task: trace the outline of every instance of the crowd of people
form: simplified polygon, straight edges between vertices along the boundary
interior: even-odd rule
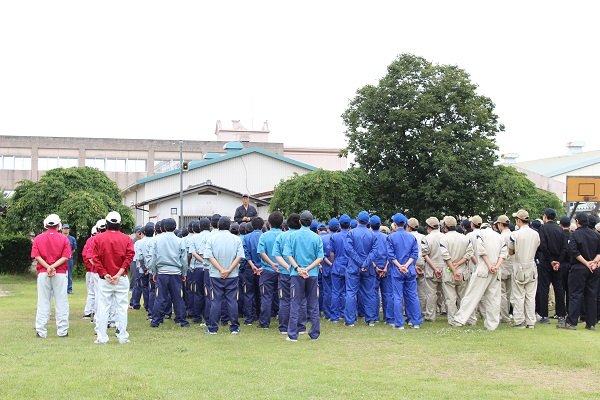
[[[121,216],[114,211],[98,221],[82,251],[86,272],[87,299],[83,316],[95,323],[96,343],[103,344],[109,341],[107,329],[114,327],[119,343],[128,343],[127,318],[129,309],[146,309],[150,327],[157,328],[169,318],[184,328],[192,323],[206,326],[205,333],[212,336],[226,325],[232,335],[240,333],[240,316],[244,325],[267,329],[275,322],[277,330],[291,342],[306,332],[311,340],[319,339],[322,319],[352,327],[360,320],[370,327],[381,321],[399,331],[408,327],[416,329],[444,314],[450,326],[475,325],[480,318],[486,330],[494,330],[503,322],[519,330],[549,323],[549,291],[553,287],[557,328],[574,330],[582,320],[586,328],[594,331],[600,308],[600,239],[594,216],[579,212],[572,221],[565,217],[556,223],[556,210],[546,209],[541,220],[532,220],[525,210],[497,217],[494,221],[485,221],[478,215],[459,221],[453,216],[427,218],[422,226],[417,219],[398,213],[391,217],[391,228],[384,226],[380,217],[362,210],[354,219],[345,214],[324,223],[317,222],[309,211],[290,214],[286,220],[281,212],[272,212],[266,222],[244,202],[243,210],[236,210],[235,222],[218,214],[190,222],[186,229],[177,229],[176,221],[170,218],[136,228],[134,239],[121,232]],[[55,296],[57,336],[67,336],[69,326],[66,270],[72,253],[68,239],[59,233],[60,218],[53,213],[44,220],[45,231],[34,239],[31,256],[38,261],[38,306],[35,329],[39,337],[46,337],[51,297]],[[132,282],[127,276],[131,267]]]

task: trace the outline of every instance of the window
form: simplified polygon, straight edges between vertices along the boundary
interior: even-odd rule
[[[115,172],[146,172],[146,159],[128,159],[106,158],[86,158],[85,165],[91,167],[96,168],[102,171]]]
[[[86,166],[99,169],[100,171],[104,171],[105,169],[105,159],[103,158],[86,158],[85,163]]]
[[[113,159],[107,158],[106,161],[106,171],[113,172],[125,172],[126,170],[125,166],[126,164],[126,159]]]
[[[39,157],[38,160],[38,170],[49,170],[60,167],[65,168],[74,167],[78,166],[78,158],[71,158],[49,157]]]
[[[127,172],[146,172],[146,160],[140,159],[127,159],[126,162],[126,168]]]

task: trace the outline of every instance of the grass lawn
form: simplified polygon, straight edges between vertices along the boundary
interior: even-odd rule
[[[518,398],[537,399],[600,399],[600,332],[584,330],[582,326],[576,331],[557,331],[554,324],[538,326],[533,330],[514,330],[503,324],[496,332],[486,332],[481,325],[469,328],[450,328],[445,322],[427,323],[419,330],[394,331],[383,323],[370,328],[360,324],[353,328],[322,322],[320,340],[311,343],[304,334],[297,343],[286,342],[274,326],[268,331],[242,326],[240,335],[232,336],[222,329],[217,336],[205,335],[197,325],[184,330],[170,320],[156,330],[149,327],[143,311],[129,312],[130,344],[119,345],[113,334],[108,345],[95,345],[92,324],[81,318],[85,301],[85,285],[83,281],[74,282],[74,294],[70,296],[70,323],[69,338],[57,338],[53,311],[46,341],[35,337],[36,286],[34,277],[0,276],[0,399],[151,399],[248,398],[317,399],[347,398],[472,399]]]

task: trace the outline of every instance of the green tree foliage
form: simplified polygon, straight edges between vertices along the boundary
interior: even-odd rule
[[[99,218],[104,218],[109,211],[114,210],[121,213],[123,230],[131,230],[134,226],[133,214],[129,208],[123,205],[119,189],[117,185],[101,171],[88,167],[74,167],[66,169],[59,168],[48,171],[36,182],[26,180],[19,183],[13,196],[10,200],[6,218],[6,229],[13,232],[26,233],[32,231],[39,233],[43,228],[43,221],[46,216],[52,213],[58,214],[63,222],[68,222],[71,227],[71,234],[76,235],[86,236]]]
[[[487,200],[488,203],[482,211],[489,212],[489,217],[493,219],[499,215],[505,214],[511,217],[511,214],[521,208],[528,211],[532,219],[540,218],[546,208],[554,208],[557,212],[558,217],[565,215],[565,210],[562,201],[553,193],[541,190],[535,187],[535,185],[525,174],[520,172],[513,167],[500,165],[496,167],[498,171],[498,175],[494,184],[495,189]]]
[[[495,135],[505,128],[499,123],[492,100],[476,93],[477,87],[464,70],[452,65],[435,65],[423,58],[403,53],[388,67],[386,75],[375,86],[369,85],[360,88],[342,117],[346,125],[348,145],[344,153],[353,153],[359,166],[368,174],[373,193],[379,201],[378,212],[389,215],[397,211],[403,211],[415,216],[441,215],[446,214],[470,215],[481,206],[482,201],[492,190],[491,183],[495,181]]]
[[[8,235],[0,234],[0,274],[10,273],[11,274],[21,274],[27,272],[31,265],[31,260],[30,256],[32,243],[29,237],[21,235]]]
[[[291,213],[306,210],[310,210],[314,217],[321,221],[326,221],[333,217],[346,213],[354,217],[361,209],[368,209],[370,202],[369,193],[366,189],[366,175],[359,169],[350,169],[346,171],[328,171],[322,169],[302,175],[295,175],[287,180],[281,181],[275,188],[273,198],[270,205],[270,211],[280,210],[286,216]]]

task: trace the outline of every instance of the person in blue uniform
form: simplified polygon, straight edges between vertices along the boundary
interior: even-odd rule
[[[331,237],[339,228],[339,222],[336,218],[332,218],[329,222],[328,230],[320,233],[319,234],[323,242],[324,257],[321,265],[322,267],[321,273],[322,277],[322,286],[320,286],[323,299],[323,307],[322,307],[325,319],[330,321],[331,317],[331,283],[331,274],[333,263],[330,254],[330,249]]]
[[[66,223],[62,225],[62,234],[66,236],[69,241],[70,246],[71,250],[71,256],[68,260],[68,280],[67,293],[72,295],[73,267],[76,254],[77,246],[77,242],[75,238],[70,234],[70,226]]]
[[[242,241],[245,254],[245,258],[249,267],[244,272],[242,276],[243,282],[243,290],[242,295],[244,299],[243,306],[245,318],[244,324],[250,326],[254,321],[258,320],[257,315],[260,308],[256,306],[256,301],[255,294],[258,284],[258,280],[262,272],[260,255],[257,251],[258,247],[258,242],[262,233],[261,229],[264,224],[264,220],[258,216],[252,219],[251,223],[246,225],[246,234]],[[251,232],[248,232],[249,224],[252,228]]]
[[[346,285],[346,268],[348,261],[345,249],[346,237],[349,231],[351,219],[347,214],[343,214],[339,219],[340,227],[340,231],[332,235],[330,241],[330,256],[333,263],[331,277],[332,286],[331,305],[331,322],[338,323],[344,309]]]
[[[394,323],[394,309],[392,283],[391,275],[389,269],[387,242],[387,235],[380,230],[381,224],[380,216],[374,215],[370,219],[370,225],[375,237],[375,243],[376,250],[372,262],[375,269],[377,282],[375,292],[377,300],[381,297],[384,321],[386,324],[391,325]]]
[[[190,290],[192,303],[191,314],[193,323],[206,324],[208,319],[206,312],[205,301],[205,269],[209,267],[208,261],[203,258],[206,241],[210,233],[210,222],[207,218],[203,218],[203,222],[199,221],[193,221],[192,228],[194,233],[189,242],[188,251],[192,258],[191,259],[187,282]]]
[[[345,325],[350,326],[354,326],[357,316],[357,297],[360,290],[360,298],[364,305],[365,321],[369,326],[374,326],[374,322],[378,319],[378,313],[376,308],[377,300],[375,297],[375,286],[376,282],[375,271],[372,263],[376,250],[376,243],[374,233],[367,227],[370,217],[367,211],[361,211],[357,217],[358,225],[347,234],[345,245],[345,249],[348,259],[346,270],[346,296],[344,312]]]
[[[391,270],[394,308],[394,329],[404,329],[403,305],[406,311],[407,317],[410,321],[414,329],[418,329],[422,323],[422,317],[417,290],[416,274],[416,261],[418,257],[418,246],[416,238],[404,229],[407,219],[403,214],[397,213],[392,218],[398,229],[387,237],[389,266]]]
[[[311,340],[317,340],[320,335],[320,321],[318,301],[318,268],[323,256],[323,244],[319,236],[310,230],[310,225],[313,219],[312,214],[308,211],[303,211],[300,215],[300,222],[302,226],[299,230],[291,234],[289,239],[284,248],[284,255],[289,260],[291,278],[290,289],[290,314],[288,326],[288,341],[298,341],[298,323],[301,317],[302,303],[305,299],[307,306],[307,317],[311,327],[308,334]]]
[[[273,248],[278,236],[282,234],[281,226],[283,222],[283,213],[276,211],[269,215],[268,222],[271,229],[260,236],[258,243],[257,251],[261,258],[261,271],[259,282],[261,301],[261,306],[259,318],[259,327],[265,329],[269,328],[271,318],[274,295],[277,291],[278,274],[280,268],[273,253]]]

